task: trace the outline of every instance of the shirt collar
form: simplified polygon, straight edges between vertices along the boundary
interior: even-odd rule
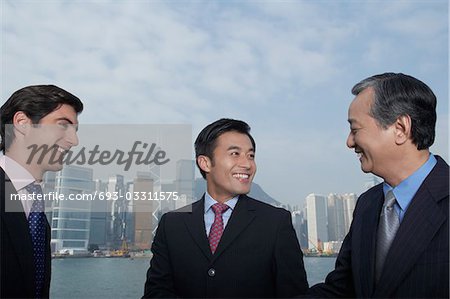
[[[17,191],[34,182],[36,182],[34,178],[27,170],[14,160],[7,156],[4,155],[0,157],[0,166],[5,172],[10,179],[14,187]]]
[[[206,190],[205,196],[205,200],[204,211],[206,214],[211,207],[211,206],[218,202],[210,196],[208,192]],[[225,204],[232,210],[234,210],[235,206],[237,203],[239,196],[240,195],[238,195],[225,202]]]
[[[385,182],[383,184],[383,190],[385,197],[389,190],[393,190],[397,202],[402,210],[405,212],[409,204],[419,188],[425,179],[434,167],[436,165],[437,161],[433,154],[430,153],[428,160],[417,170],[411,175],[394,188]]]

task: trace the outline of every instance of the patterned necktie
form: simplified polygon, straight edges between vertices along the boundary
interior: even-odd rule
[[[28,219],[31,238],[33,247],[33,251],[35,266],[36,297],[37,298],[41,298],[42,294],[42,290],[44,282],[45,264],[45,249],[46,227],[45,204],[44,200],[36,200],[36,196],[30,211]],[[32,183],[26,186],[25,188],[29,194],[42,194],[42,190],[41,185]]]
[[[386,256],[397,231],[399,226],[399,219],[394,207],[397,202],[392,190],[387,192],[381,213],[378,228],[377,238],[376,261],[376,281],[378,282],[384,265]]]
[[[211,207],[213,210],[215,214],[215,218],[209,233],[209,240],[211,251],[214,254],[216,250],[222,235],[224,229],[223,222],[222,214],[230,207],[225,204],[219,203],[216,203]]]

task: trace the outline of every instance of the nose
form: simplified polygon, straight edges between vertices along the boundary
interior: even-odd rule
[[[347,147],[352,148],[354,148],[355,147],[354,136],[352,133],[353,132],[350,132],[347,139],[346,143]]]
[[[66,140],[70,145],[71,147],[74,146],[78,145],[79,141],[77,134],[77,131],[75,126],[71,126],[69,130],[67,130]]]
[[[239,166],[246,169],[250,169],[253,165],[255,165],[254,159],[246,155],[242,155],[241,158],[240,160],[239,158]]]

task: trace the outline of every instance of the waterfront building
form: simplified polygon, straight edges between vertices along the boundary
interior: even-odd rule
[[[142,195],[142,196],[133,200],[134,226],[134,246],[142,250],[150,249],[153,238],[152,232],[154,225],[157,225],[153,216],[154,210],[153,201],[149,199],[149,194],[153,192],[153,180],[151,174],[147,172],[138,172],[133,184],[133,194]]]
[[[120,247],[124,238],[125,238],[128,212],[128,202],[126,198],[126,191],[124,177],[125,176],[116,174],[109,177],[108,180],[106,193],[106,197],[117,198],[114,200],[107,200],[108,204],[107,215],[108,224],[107,231],[107,244],[110,249],[116,249]]]
[[[89,245],[97,246],[103,249],[107,249],[108,233],[109,224],[110,220],[110,213],[108,213],[110,203],[109,201],[96,199],[91,203],[90,226]],[[94,182],[96,194],[104,193],[103,194],[107,191],[107,183],[97,179]]]
[[[345,236],[348,232],[353,218],[353,211],[354,211],[357,199],[357,195],[353,193],[347,193],[349,194],[344,194],[342,195],[344,206],[344,214],[345,232]]]
[[[310,194],[306,197],[307,211],[308,233],[308,249],[312,251],[321,251],[322,243],[328,241],[327,216],[327,201],[325,196],[316,194]]]
[[[344,202],[342,196],[335,194],[329,194],[327,198],[327,204],[328,226],[328,241],[342,241],[346,234],[345,230],[344,207]]]
[[[184,206],[193,202],[194,198],[195,172],[195,161],[191,160],[183,159],[176,162],[176,178],[174,182],[174,189],[173,191],[177,192],[178,197],[177,201],[171,200],[172,205],[173,203],[172,209],[180,208]]]
[[[298,210],[294,209],[295,210],[291,213],[294,230],[296,231],[296,235],[299,242],[300,247],[304,250],[308,249],[307,228],[307,221],[303,211]]]
[[[64,167],[62,170],[56,173],[54,182],[49,182],[49,184],[54,184],[55,192],[63,195],[65,200],[53,201],[52,204],[51,230],[51,244],[52,252],[68,252],[72,254],[87,253],[90,233],[90,220],[91,204],[92,200],[79,200],[82,198],[89,198],[94,191],[93,170],[89,168],[69,165]]]

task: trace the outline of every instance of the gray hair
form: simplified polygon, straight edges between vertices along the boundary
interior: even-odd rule
[[[352,94],[356,96],[364,90],[368,88],[372,88],[374,92],[374,100],[371,106],[370,114],[378,123],[382,128],[386,128],[394,123],[399,117],[408,115],[411,119],[411,128],[412,142],[416,145],[418,150],[427,149],[434,143],[435,135],[436,113],[436,97],[430,88],[423,82],[411,76],[400,73],[384,73],[367,78],[356,84],[352,89]]]

